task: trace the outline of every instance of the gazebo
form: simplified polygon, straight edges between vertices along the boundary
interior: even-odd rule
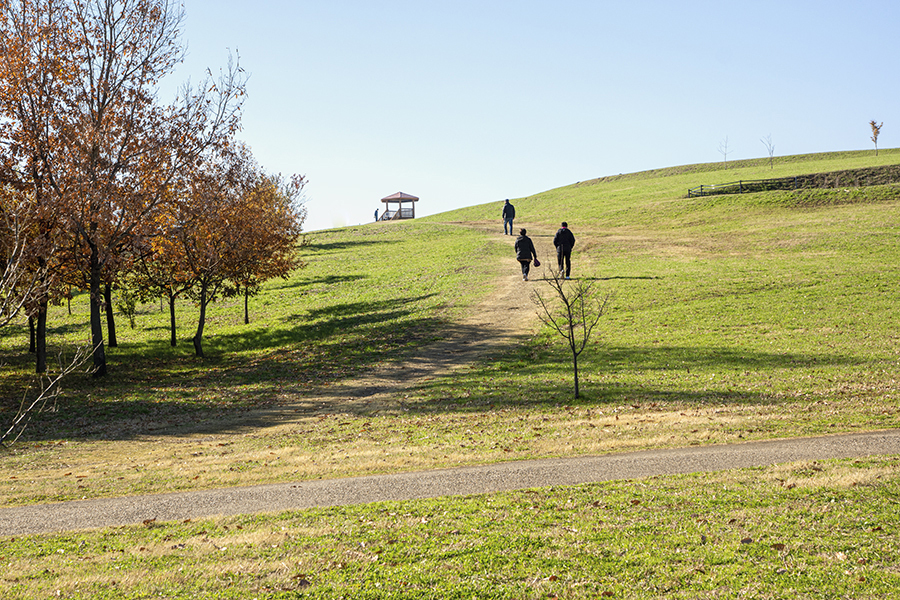
[[[419,198],[402,192],[398,192],[381,199],[386,204],[384,212],[378,220],[387,220],[410,219],[415,218],[415,203]],[[396,202],[397,206],[396,209],[392,211],[391,204]]]

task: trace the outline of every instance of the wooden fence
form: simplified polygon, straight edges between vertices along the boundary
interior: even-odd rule
[[[874,167],[823,173],[800,175],[791,177],[755,180],[742,180],[719,184],[697,186],[688,190],[688,197],[727,194],[818,188],[856,187],[900,183],[900,164],[881,167]]]

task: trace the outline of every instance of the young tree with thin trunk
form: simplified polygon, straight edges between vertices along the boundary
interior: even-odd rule
[[[723,141],[719,143],[718,149],[719,153],[723,155],[723,164],[727,170],[727,156],[730,152],[728,145],[728,137],[726,136]]]
[[[774,152],[775,148],[774,143],[772,140],[771,134],[770,134],[764,138],[761,138],[761,142],[765,145],[769,156],[770,162],[770,169],[774,169]]]
[[[871,120],[869,123],[871,130],[872,134],[870,138],[873,142],[875,146],[875,155],[878,156],[878,142],[877,142],[883,123],[877,124],[875,120]]]
[[[152,237],[133,262],[131,270],[124,277],[124,285],[142,301],[160,298],[164,299],[168,305],[170,324],[170,345],[174,348],[177,344],[176,301],[193,287],[194,283],[193,275],[187,270],[184,264],[181,243],[175,234],[180,232],[173,222],[165,222],[172,215],[157,215],[155,223],[161,233]]]
[[[232,249],[238,245],[243,234],[240,227],[241,219],[240,207],[243,166],[239,157],[231,151],[220,152],[218,157],[205,162],[202,169],[195,172],[188,184],[187,194],[179,201],[174,221],[177,225],[171,231],[177,242],[179,255],[176,259],[194,284],[186,293],[198,304],[199,313],[196,331],[192,339],[196,356],[204,357],[202,345],[208,305],[218,298],[232,295],[235,290],[227,285],[235,269],[230,261]]]
[[[238,292],[243,292],[244,302],[244,323],[249,324],[248,298],[257,293],[265,281],[278,277],[286,277],[295,269],[302,266],[297,253],[297,246],[306,213],[300,202],[305,180],[302,176],[296,175],[286,181],[279,175],[267,175],[257,168],[244,193],[239,224],[244,234],[232,249],[230,262],[234,270],[230,280]]]
[[[574,396],[577,400],[580,396],[578,359],[585,349],[594,329],[605,312],[609,301],[609,294],[601,300],[594,299],[596,291],[592,283],[585,280],[578,280],[574,285],[570,285],[562,274],[551,270],[547,280],[553,292],[548,299],[535,289],[532,296],[539,309],[538,315],[542,322],[566,340],[572,355],[572,361],[574,381]]]

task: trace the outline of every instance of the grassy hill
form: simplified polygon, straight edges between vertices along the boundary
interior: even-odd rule
[[[687,189],[694,185],[862,167],[896,161],[899,154],[834,153],[776,160],[773,170],[763,161],[672,168],[583,182],[516,201],[517,211],[531,231],[552,232],[559,220],[567,220],[579,238],[575,259],[577,275],[599,279],[599,288],[614,295],[613,308],[603,323],[602,338],[588,358],[589,396],[596,402],[686,407],[721,402],[732,410],[784,412],[791,429],[809,432],[848,427],[895,425],[897,361],[896,282],[900,273],[897,236],[900,189],[897,185],[685,198]],[[547,370],[550,354],[535,349],[541,358],[524,375],[540,381],[526,396],[538,399],[559,391],[566,365]],[[440,215],[439,219],[490,219],[497,207],[487,206]],[[772,435],[785,432],[767,417],[763,430]],[[826,411],[806,410],[817,402],[839,407]],[[808,414],[801,425],[789,417],[798,411]],[[745,423],[747,430],[757,430],[756,418]]]
[[[73,377],[55,411],[38,415],[21,441],[0,456],[0,495],[7,504],[338,476],[548,456],[560,456],[893,427],[898,427],[900,232],[900,185],[686,198],[688,189],[697,185],[896,164],[900,149],[775,158],[773,168],[764,160],[686,166],[600,178],[514,200],[518,220],[545,249],[560,220],[568,221],[576,236],[573,277],[593,279],[600,293],[612,295],[611,309],[582,361],[582,399],[574,402],[566,348],[534,322],[515,343],[449,377],[421,381],[376,408],[334,396],[323,402],[323,391],[397,360],[410,360],[488,298],[499,280],[515,276],[510,238],[501,236],[500,203],[476,206],[406,222],[372,224],[313,233],[302,250],[307,266],[285,281],[272,282],[251,303],[251,325],[243,325],[240,299],[215,304],[208,325],[207,360],[193,358],[189,343],[168,347],[167,313],[155,305],[141,305],[134,330],[120,317],[119,347],[109,352],[111,376],[102,381]],[[7,328],[0,343],[2,421],[9,419],[30,367],[25,326]],[[87,302],[79,296],[70,309],[56,307],[49,320],[51,342],[60,348],[87,340]],[[288,421],[268,422],[254,409],[289,406],[295,413]],[[194,307],[179,306],[180,339],[192,335]],[[822,488],[849,504],[859,502],[853,491],[832,480]],[[897,464],[878,464],[884,485],[898,486]],[[690,496],[699,479],[657,485]],[[529,291],[547,286],[539,280],[522,283],[521,308],[530,310]],[[638,586],[647,563],[624,576]],[[566,492],[544,494],[563,510]],[[437,502],[429,510],[460,510]],[[514,586],[495,597],[517,597]],[[774,493],[763,484],[754,498]],[[634,544],[655,544],[646,534]],[[528,508],[517,504],[518,521]]]
[[[900,151],[882,150],[876,158],[870,151],[778,158],[772,170],[764,160],[680,167],[592,180],[516,200],[518,226],[527,226],[539,246],[547,245],[560,220],[568,220],[578,239],[574,276],[594,279],[600,293],[612,295],[611,309],[582,361],[583,399],[574,405],[568,357],[562,343],[535,327],[522,330],[523,341],[453,377],[423,382],[377,414],[350,403],[314,404],[322,388],[377,369],[386,362],[411,359],[491,293],[499,278],[515,276],[510,238],[498,235],[499,204],[481,205],[413,221],[374,224],[312,233],[302,251],[307,266],[285,281],[275,281],[251,302],[251,325],[243,325],[240,298],[215,304],[208,323],[207,360],[195,359],[189,343],[168,347],[167,312],[157,305],[141,305],[134,330],[119,317],[119,347],[109,351],[112,376],[98,382],[85,375],[70,380],[58,411],[40,414],[25,436],[33,441],[66,439],[92,453],[95,445],[191,435],[197,423],[215,433],[217,420],[239,418],[248,409],[310,401],[298,415],[317,424],[319,416],[350,414],[355,428],[384,433],[397,426],[387,417],[400,417],[409,429],[430,429],[429,443],[415,445],[416,465],[387,461],[379,470],[666,445],[681,445],[897,425],[898,340],[896,283],[900,272],[899,185],[685,198],[689,186],[894,163]],[[4,421],[8,420],[31,369],[25,324],[5,330],[1,348]],[[81,296],[50,314],[50,341],[60,349],[88,340],[86,298]],[[547,419],[566,444],[550,444],[544,435],[509,436],[502,408],[529,421]],[[307,451],[346,456],[346,444],[325,434],[303,444]],[[634,417],[610,436],[595,435],[600,421],[622,411]],[[191,336],[197,311],[188,302],[178,308],[180,338]],[[214,478],[210,485],[249,482],[243,469]],[[360,472],[354,462],[335,459],[328,476]],[[523,282],[519,309],[533,311],[529,293],[545,284]],[[307,465],[297,473],[287,468],[279,477],[322,475]],[[560,404],[579,411],[578,425],[560,415]],[[476,443],[457,446],[473,430]],[[23,461],[34,454],[20,445]],[[454,421],[461,413],[477,422]],[[63,489],[54,498],[72,497]]]

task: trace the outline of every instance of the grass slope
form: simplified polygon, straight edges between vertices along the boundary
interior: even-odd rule
[[[414,502],[400,502],[178,523],[158,523],[79,533],[2,540],[0,558],[6,568],[0,576],[0,595],[5,598],[254,598],[531,599],[568,598],[685,599],[758,598],[791,600],[837,598],[878,599],[895,597],[900,581],[897,499],[900,495],[900,462],[896,459],[814,462],[722,473],[700,474]]]
[[[518,219],[543,244],[564,218],[577,235],[574,276],[594,279],[602,292],[614,294],[612,309],[582,361],[582,400],[573,403],[567,351],[545,331],[527,331],[520,344],[450,377],[431,380],[376,408],[361,403],[321,402],[321,390],[390,361],[413,356],[486,295],[510,253],[509,238],[498,237],[500,204],[478,206],[404,223],[370,225],[311,234],[304,255],[309,265],[286,281],[274,283],[251,302],[251,326],[242,325],[240,300],[220,302],[211,316],[206,361],[194,359],[187,344],[169,348],[165,312],[143,305],[134,331],[120,323],[120,347],[110,351],[112,376],[102,381],[73,378],[57,411],[39,414],[22,440],[0,456],[0,497],[8,504],[377,472],[495,461],[898,426],[898,240],[900,187],[892,186],[686,198],[687,189],[696,185],[895,164],[900,151],[872,153],[837,153],[761,161],[689,166],[596,179],[516,200]],[[846,546],[811,532],[803,565],[825,558],[813,578],[762,585],[757,575],[779,569],[753,554],[736,567],[749,578],[732,580],[759,597],[876,597],[896,583],[896,570],[882,565],[856,578],[863,588],[835,587],[853,554],[846,549],[865,546],[863,534]],[[500,573],[510,529],[494,545],[477,551],[475,540],[434,542],[430,557],[474,556],[474,562],[447,562],[459,575],[432,597],[451,597],[466,588],[484,597],[547,597],[521,582],[551,577],[536,566],[558,556],[560,574],[584,553],[559,549],[537,554],[532,565],[502,577],[518,583],[487,593],[492,573]],[[670,545],[636,560],[623,559],[642,545],[655,548],[663,521],[639,522],[623,516],[642,536],[611,562],[621,585],[602,578],[582,596],[671,597],[665,586],[638,585],[686,551]],[[738,512],[757,524],[792,505],[792,497],[778,497],[765,506],[728,494],[716,501],[700,499],[711,476],[670,480],[686,506],[714,502],[717,516]],[[25,329],[5,329],[0,350],[3,422],[8,419],[29,369]],[[846,496],[841,483],[826,486],[829,494],[880,522],[896,493],[897,473],[890,460],[878,479],[866,479],[866,494]],[[730,597],[726,577],[705,577],[711,570],[694,555],[684,562],[704,571],[672,572],[687,597]],[[71,318],[61,306],[49,318],[53,344],[87,340],[85,301],[77,298]],[[318,564],[315,576],[296,566],[315,585],[303,594],[342,595],[342,559]],[[303,588],[294,579],[277,585],[248,583],[235,565],[230,589],[273,597]],[[287,423],[241,422],[253,407],[295,405],[296,415]],[[564,545],[614,544],[613,533],[594,524]],[[409,573],[354,571],[350,582],[386,585]],[[473,500],[487,523],[525,514],[497,508],[491,498]],[[377,522],[378,508],[337,510],[350,523]],[[167,580],[170,567],[139,554],[130,570],[149,569]],[[404,505],[403,511],[432,510],[458,512],[456,501]],[[179,307],[181,338],[189,337],[194,309]],[[131,529],[126,534],[148,549],[155,532]],[[33,585],[11,575],[4,580],[14,595]],[[780,539],[804,535],[809,520],[799,519]],[[535,504],[557,504],[562,491],[537,493]],[[726,475],[725,487],[745,486],[752,476]],[[17,565],[31,551],[1,551]],[[422,559],[404,555],[392,560],[403,569]],[[315,530],[302,542],[305,548],[321,547]],[[727,564],[736,554],[709,556],[710,564]],[[133,580],[126,588],[135,597],[149,591]],[[164,594],[175,596],[193,588],[174,584]],[[834,525],[857,531],[852,515]],[[586,582],[599,567],[577,567]],[[46,536],[43,541],[84,540],[77,536]],[[254,530],[272,528],[278,520],[261,520]],[[344,537],[338,554],[355,552]],[[601,486],[590,493],[604,498],[612,489]],[[417,586],[439,585],[416,574]],[[472,520],[446,530],[476,528]],[[413,597],[394,585],[394,597]],[[279,557],[300,558],[295,548]],[[287,530],[306,532],[292,521]]]

